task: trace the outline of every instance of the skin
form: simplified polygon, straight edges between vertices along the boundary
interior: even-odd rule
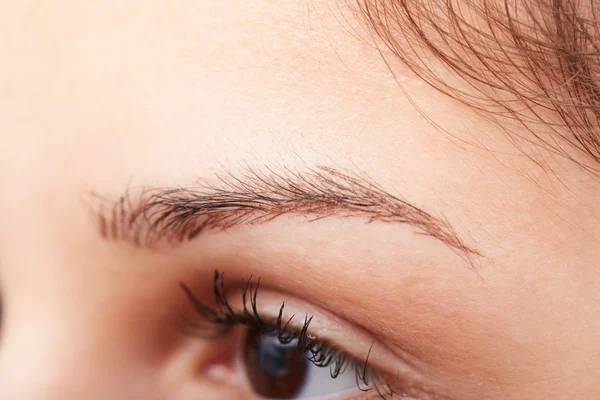
[[[217,340],[185,336],[172,318],[175,310],[192,311],[178,284],[185,281],[204,302],[210,303],[214,269],[225,270],[233,291],[241,278],[260,276],[265,287],[260,303],[269,314],[285,300],[292,313],[316,315],[314,332],[360,359],[376,343],[371,363],[381,371],[395,376],[399,370],[408,395],[425,399],[592,399],[600,396],[600,268],[600,180],[571,161],[533,145],[515,146],[507,132],[519,132],[515,121],[501,121],[504,130],[481,115],[433,90],[384,51],[395,79],[362,23],[346,7],[331,0],[304,2],[235,1],[209,2],[146,2],[133,0],[92,2],[5,2],[0,17],[0,125],[3,143],[0,149],[0,281],[3,309],[0,349],[0,398],[37,399],[208,399],[255,398],[238,364],[236,345],[243,329]],[[102,237],[90,213],[89,191],[114,201],[130,188],[194,186],[201,182],[218,184],[215,174],[247,168],[286,167],[301,171],[323,165],[369,177],[387,191],[446,221],[474,252],[470,257],[404,224],[332,216],[312,222],[300,215],[284,215],[270,222],[205,232],[189,243],[142,246]]]

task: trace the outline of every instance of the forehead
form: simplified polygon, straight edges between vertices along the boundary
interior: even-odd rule
[[[545,169],[516,150],[508,137],[472,110],[447,98],[426,85],[407,68],[381,53],[361,20],[345,7],[333,7],[329,0],[306,3],[224,2],[209,5],[188,1],[168,5],[118,1],[98,4],[78,4],[64,10],[59,7],[20,14],[26,23],[8,38],[9,47],[27,37],[28,46],[19,46],[19,55],[3,66],[4,76],[14,77],[5,84],[13,95],[6,125],[20,133],[9,138],[5,158],[17,169],[29,170],[27,187],[47,198],[59,184],[69,200],[89,188],[115,197],[130,185],[187,185],[227,168],[236,169],[243,165],[333,165],[341,169],[357,169],[372,177],[387,190],[404,196],[433,214],[446,216],[460,232],[476,231],[483,225],[492,237],[507,237],[515,229],[530,231],[528,224],[514,217],[525,207],[540,203],[562,212],[546,194],[548,182],[538,183]],[[8,173],[4,178],[7,185],[23,179],[23,175]],[[27,148],[28,157],[22,157],[10,149]],[[517,193],[519,204],[507,201]]]

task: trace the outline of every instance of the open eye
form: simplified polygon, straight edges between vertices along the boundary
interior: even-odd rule
[[[316,365],[311,361],[316,355],[309,350],[304,352],[299,349],[297,337],[284,344],[277,335],[250,328],[247,332],[242,344],[241,349],[243,364],[248,381],[255,393],[262,397],[270,399],[282,399],[313,398],[317,396],[328,396],[356,390],[356,379],[352,371],[345,371],[341,373],[334,379],[330,368]]]
[[[370,366],[369,359],[373,345],[368,348],[364,358],[352,356],[334,345],[311,334],[313,317],[305,314],[304,321],[298,319],[294,320],[294,314],[284,313],[285,302],[281,303],[278,314],[273,311],[262,317],[258,311],[257,295],[260,284],[260,279],[254,285],[252,278],[242,283],[242,291],[239,297],[240,304],[232,305],[225,294],[225,285],[223,275],[215,271],[213,292],[215,296],[214,306],[210,307],[199,300],[185,284],[180,285],[186,296],[194,308],[199,319],[188,321],[187,327],[198,336],[206,338],[219,338],[231,333],[234,326],[243,328],[239,347],[236,354],[237,364],[243,371],[248,386],[261,398],[269,399],[332,398],[332,396],[349,394],[354,397],[358,393],[362,398],[391,398],[395,393],[388,378],[377,369]]]

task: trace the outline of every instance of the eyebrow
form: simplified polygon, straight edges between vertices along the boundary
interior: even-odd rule
[[[283,168],[280,173],[269,167],[259,170],[247,166],[239,175],[228,171],[223,175],[216,175],[217,184],[201,183],[194,187],[130,189],[115,202],[111,202],[92,192],[94,200],[92,209],[101,236],[106,239],[130,242],[136,246],[151,247],[160,242],[178,243],[192,240],[204,232],[212,230],[224,230],[245,224],[263,224],[283,215],[297,215],[306,217],[309,222],[331,217],[362,217],[369,223],[379,222],[410,225],[415,233],[437,239],[468,260],[472,267],[471,256],[482,254],[468,245],[460,238],[445,217],[435,217],[409,202],[387,192],[370,179],[347,174],[329,167],[321,166],[304,172],[295,172],[289,168]]]

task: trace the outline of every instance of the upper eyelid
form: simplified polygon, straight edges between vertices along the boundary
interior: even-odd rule
[[[385,376],[390,374],[381,374],[379,369],[369,363],[373,345],[372,341],[366,356],[361,357],[348,351],[342,346],[335,344],[341,342],[340,338],[336,341],[329,338],[316,337],[310,334],[310,323],[313,317],[306,313],[303,320],[298,318],[291,323],[295,315],[282,317],[285,306],[282,302],[277,312],[264,317],[258,316],[259,310],[263,307],[256,304],[259,285],[252,283],[252,277],[242,285],[241,291],[232,291],[240,301],[238,307],[236,302],[229,302],[230,292],[226,292],[222,275],[215,271],[214,283],[217,306],[215,310],[200,303],[185,285],[181,285],[187,296],[193,303],[202,318],[213,319],[219,325],[221,320],[228,327],[241,324],[263,331],[268,327],[274,328],[265,332],[274,334],[285,343],[289,340],[297,339],[299,348],[303,351],[312,351],[314,358],[307,359],[317,366],[331,368],[332,378],[349,370],[356,375],[358,389],[361,381],[380,394],[390,395],[396,393]]]
[[[375,342],[374,351],[371,356],[374,364],[406,362],[390,356],[391,352],[378,338],[367,332],[361,327],[347,321],[331,312],[300,299],[296,296],[273,290],[264,284],[261,289],[261,293],[258,297],[258,308],[264,318],[276,316],[283,301],[285,301],[284,318],[287,322],[292,315],[296,315],[290,324],[290,329],[300,329],[306,317],[312,318],[309,329],[309,333],[318,339],[343,351],[356,358],[364,358],[370,348]],[[353,343],[353,349],[341,344],[343,338]],[[388,355],[386,358],[381,355]]]
[[[287,321],[295,313],[295,317],[289,325],[289,330],[301,330],[305,317],[312,318],[309,331],[319,341],[346,353],[350,356],[358,360],[364,359],[370,350],[370,365],[378,369],[387,370],[391,364],[398,367],[403,366],[401,373],[414,375],[418,372],[409,358],[401,358],[382,341],[359,325],[352,323],[320,306],[315,305],[287,292],[272,288],[263,281],[260,285],[260,293],[257,297],[257,307],[263,321],[271,323],[276,319],[283,303],[285,303],[283,320]],[[225,295],[234,312],[243,314],[244,308],[242,297],[244,289],[240,284],[225,286]],[[343,342],[351,342],[353,346],[349,346]],[[228,279],[228,283],[237,281]]]
[[[314,305],[295,296],[270,287],[263,282],[260,289],[261,293],[257,297],[259,302],[257,306],[262,318],[266,321],[273,321],[278,314],[281,305],[285,300],[285,308],[284,321],[294,314],[298,317],[289,328],[293,331],[301,329],[305,316],[312,317],[309,332],[315,336],[317,341],[343,353],[360,363],[369,355],[369,368],[389,376],[395,376],[397,380],[392,379],[390,383],[393,389],[400,388],[408,393],[416,391],[419,395],[418,400],[433,400],[438,398],[435,392],[423,391],[422,386],[427,380],[407,353],[405,357],[400,357],[383,342],[368,332],[362,327],[348,321],[320,307]],[[225,292],[235,313],[243,312],[242,295],[243,288],[239,286],[228,286]],[[443,400],[452,400],[447,395]],[[407,399],[413,399],[410,395]]]
[[[289,317],[294,313],[301,318],[295,321],[290,330],[297,330],[301,328],[305,315],[313,318],[310,327],[310,333],[314,335],[318,341],[343,353],[355,360],[361,362],[369,353],[369,368],[388,376],[396,376],[396,380],[392,379],[392,387],[404,390],[414,396],[414,392],[418,393],[420,400],[433,400],[439,398],[439,390],[446,392],[447,388],[438,384],[431,386],[431,376],[418,366],[425,366],[418,358],[408,353],[399,353],[391,349],[385,342],[378,338],[358,323],[348,321],[344,318],[328,310],[326,306],[319,306],[280,289],[269,286],[263,281],[260,286],[260,293],[257,297],[257,308],[265,321],[274,320],[277,316],[283,302],[285,301],[285,312],[284,319]],[[244,290],[241,280],[233,276],[228,276],[227,284],[223,283],[224,296],[228,301],[234,313],[243,313],[242,295]],[[208,299],[214,299],[213,292],[206,289],[200,292],[203,303]],[[448,400],[453,399],[445,394],[441,398]],[[219,278],[219,273],[215,270],[215,279]],[[212,306],[211,301],[206,304]]]

